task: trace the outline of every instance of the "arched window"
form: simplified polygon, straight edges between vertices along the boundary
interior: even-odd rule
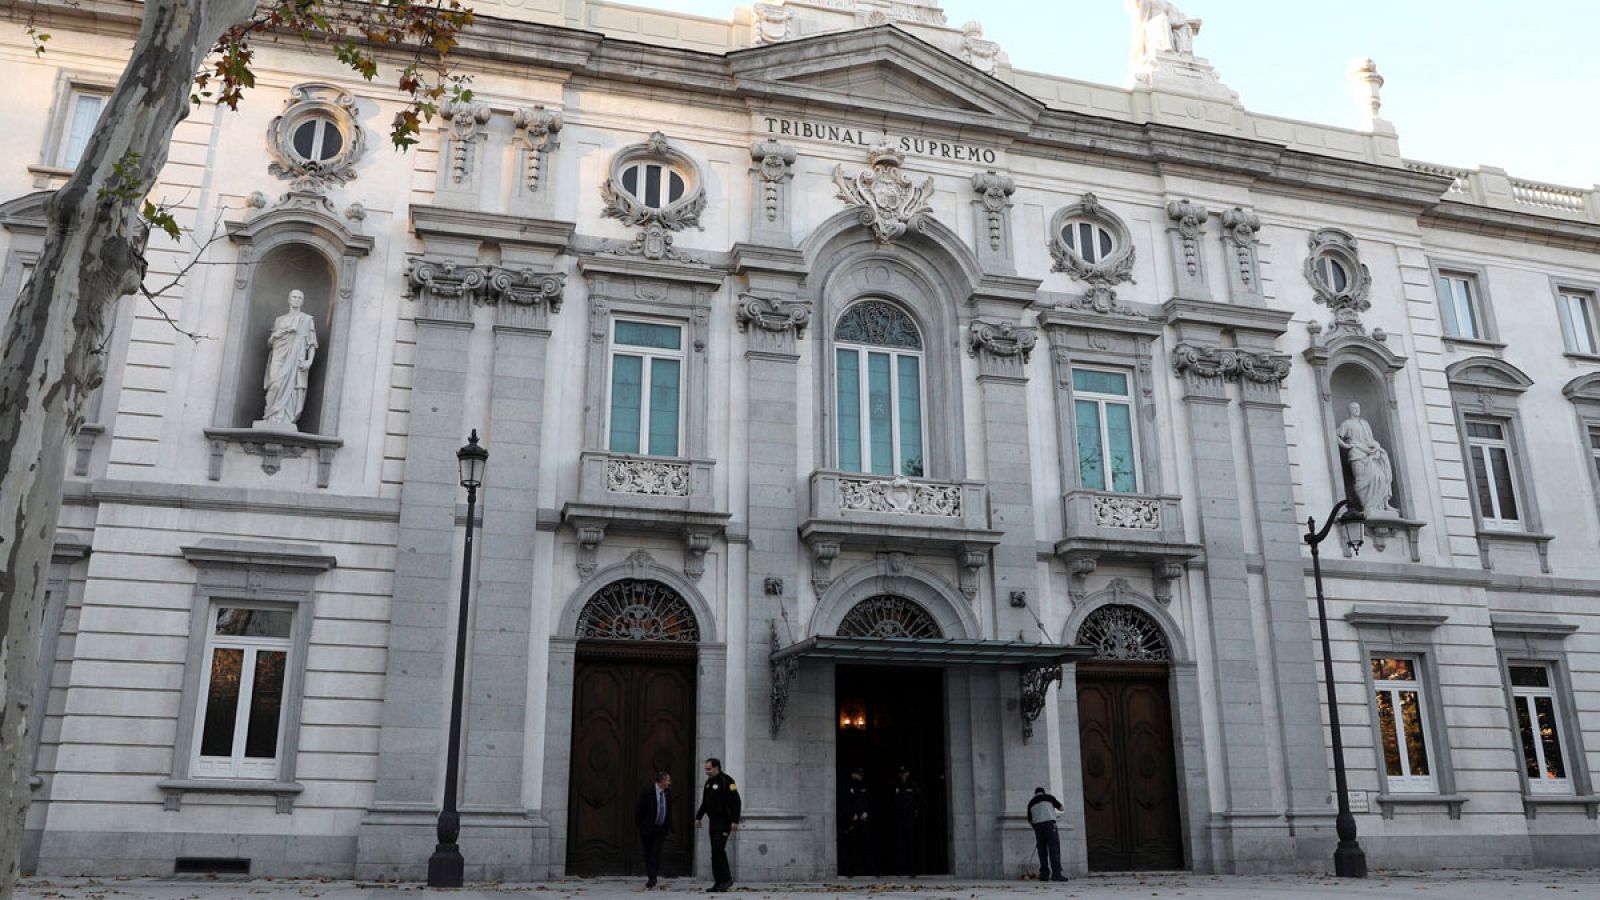
[[[1149,615],[1136,607],[1117,604],[1109,604],[1093,611],[1080,627],[1076,644],[1094,649],[1096,658],[1105,660],[1151,662],[1167,661],[1171,659],[1170,647],[1160,625]]]
[[[661,582],[645,579],[622,579],[603,586],[587,603],[579,616],[577,637],[588,639],[654,641],[694,643],[699,642],[699,628],[692,609],[680,594]]]
[[[869,300],[851,305],[836,324],[835,335],[838,441],[838,468],[846,471],[899,476],[919,477],[925,474],[925,449],[923,343],[918,327],[903,310],[882,300]]]
[[[909,638],[918,639],[942,639],[945,634],[927,610],[912,600],[894,595],[879,595],[864,600],[854,606],[844,617],[837,629],[837,637]]]

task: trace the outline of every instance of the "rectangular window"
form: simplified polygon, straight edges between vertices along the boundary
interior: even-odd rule
[[[283,702],[291,638],[292,613],[287,611],[218,604],[211,616],[197,720],[199,724],[192,775],[198,777],[277,779],[282,756]]]
[[[1121,371],[1073,367],[1072,372],[1075,426],[1081,485],[1089,489],[1132,493],[1138,491],[1138,464],[1135,440],[1129,374]]]
[[[1530,793],[1553,794],[1572,794],[1574,789],[1566,768],[1563,742],[1549,668],[1543,665],[1520,664],[1508,666],[1513,696],[1513,712]]]
[[[1424,698],[1417,672],[1418,660],[1406,657],[1374,657],[1371,661],[1383,764],[1387,790],[1392,793],[1437,793],[1437,781],[1433,772]]]
[[[1445,331],[1447,336],[1480,339],[1485,337],[1479,324],[1478,295],[1476,280],[1473,275],[1450,272],[1441,272],[1438,277],[1438,288]]]
[[[1473,486],[1483,524],[1487,528],[1521,529],[1521,519],[1513,470],[1514,461],[1505,423],[1491,420],[1468,419],[1465,423]]]
[[[1568,352],[1596,355],[1596,337],[1593,294],[1569,289],[1561,289],[1558,293],[1558,305],[1563,331],[1567,341]]]
[[[610,376],[610,407],[608,446],[612,452],[674,457],[679,454],[683,355],[681,326],[617,319],[613,324]]]
[[[844,471],[919,477],[925,475],[921,358],[919,354],[865,347],[841,346],[836,349],[839,468]]]
[[[75,168],[82,157],[107,98],[106,94],[81,90],[73,90],[68,101],[67,114],[57,162],[63,168]]]
[[[1588,427],[1588,438],[1590,445],[1590,450],[1591,460],[1596,470],[1597,477],[1600,477],[1600,426],[1592,426]]]

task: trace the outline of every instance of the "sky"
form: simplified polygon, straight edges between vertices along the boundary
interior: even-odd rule
[[[1331,4],[1306,0],[1174,0],[1184,12],[1205,22],[1195,46],[1251,111],[1353,128],[1360,122],[1345,76],[1351,60],[1371,56],[1385,79],[1382,115],[1396,126],[1406,158],[1461,167],[1495,166],[1518,177],[1580,187],[1600,186],[1600,54],[1593,49],[1600,36],[1600,0],[1580,0],[1559,5],[1527,0],[1340,0]],[[952,26],[976,19],[1009,56],[1013,67],[1106,84],[1126,83],[1130,20],[1123,0],[944,0],[943,7]],[[622,0],[631,4],[728,19],[739,2],[735,0]]]

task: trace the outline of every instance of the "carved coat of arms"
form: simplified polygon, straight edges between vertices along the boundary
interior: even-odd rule
[[[909,228],[917,227],[920,219],[933,213],[929,201],[933,192],[933,181],[931,176],[918,186],[900,169],[905,155],[886,143],[880,143],[869,152],[868,160],[872,168],[847,177],[842,166],[836,166],[834,177],[839,199],[848,205],[859,208],[861,223],[872,227],[881,242],[890,243],[902,236]]]

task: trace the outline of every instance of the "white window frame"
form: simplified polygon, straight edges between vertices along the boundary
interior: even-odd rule
[[[1350,267],[1344,260],[1331,253],[1323,252],[1316,257],[1314,264],[1315,271],[1328,291],[1335,294],[1342,294],[1350,290],[1354,284],[1355,279]],[[1344,278],[1344,285],[1338,285],[1332,277],[1335,267]]]
[[[190,772],[194,778],[276,781],[283,763],[291,672],[298,663],[294,656],[294,616],[302,611],[274,605],[215,599],[211,604],[207,617],[207,632],[196,709]],[[210,687],[216,649],[239,649],[244,651],[234,728],[232,752],[229,757],[202,756],[201,751],[210,696]],[[255,659],[261,651],[284,652],[284,683],[280,689],[281,695],[274,753],[270,760],[251,759],[244,757],[244,746],[248,735],[249,715],[254,696]],[[290,615],[289,636],[282,638],[222,635],[215,632],[222,609],[257,609]]]
[[[1510,423],[1506,420],[1488,417],[1467,416],[1464,420],[1468,456],[1467,460],[1469,489],[1477,496],[1477,474],[1473,451],[1478,449],[1482,453],[1485,477],[1489,485],[1489,498],[1492,508],[1478,510],[1484,528],[1507,531],[1525,530],[1525,500],[1519,488],[1517,475],[1518,459],[1509,433]],[[1503,450],[1506,455],[1511,494],[1517,505],[1517,519],[1508,519],[1501,516],[1499,486],[1491,459],[1491,451],[1497,448]],[[1500,430],[1500,439],[1473,436],[1470,429],[1473,424],[1494,426]]]
[[[613,384],[616,357],[622,355],[642,357],[639,448],[634,455],[653,456],[649,451],[650,403],[649,397],[654,359],[672,359],[679,363],[678,421],[676,453],[667,458],[685,457],[686,427],[687,354],[684,348],[688,337],[687,330],[682,322],[629,316],[616,316],[611,321],[605,371],[605,414],[603,420],[603,443],[608,452],[625,453],[611,450],[610,433],[614,401]],[[631,345],[620,345],[617,340],[617,326],[624,322],[675,328],[679,333],[679,347],[677,351]]]
[[[1143,488],[1143,475],[1139,441],[1139,429],[1137,411],[1133,399],[1135,380],[1133,371],[1116,367],[1079,364],[1073,364],[1069,371],[1069,384],[1073,372],[1080,370],[1122,375],[1127,381],[1130,393],[1123,395],[1106,394],[1098,392],[1080,390],[1073,384],[1071,398],[1073,402],[1073,422],[1076,427],[1077,401],[1082,400],[1094,402],[1097,408],[1100,448],[1106,485],[1098,490],[1114,493],[1140,493]],[[1109,402],[1124,405],[1128,408],[1132,442],[1134,485],[1132,491],[1120,491],[1115,488],[1109,463],[1110,458],[1106,406]],[[1082,485],[1082,458],[1078,458],[1078,475],[1080,486],[1089,489],[1087,485]],[[1077,450],[1077,432],[1074,426],[1073,437],[1073,447]]]
[[[667,161],[648,158],[643,158],[626,162],[618,171],[618,185],[646,210],[659,211],[666,209],[689,195],[692,189],[693,181],[689,176]],[[645,194],[646,172],[651,167],[661,168],[661,202],[655,206],[648,203]],[[683,190],[678,198],[671,198],[670,179],[675,174],[683,183]],[[629,190],[625,185],[624,180],[628,171],[637,171],[635,183],[637,190]]]
[[[1375,749],[1379,774],[1383,777],[1387,792],[1395,794],[1430,794],[1439,792],[1438,763],[1427,692],[1421,678],[1422,660],[1414,655],[1404,653],[1374,652],[1368,656],[1369,680],[1374,690],[1373,705],[1379,743]],[[1417,697],[1420,729],[1429,771],[1427,775],[1412,775],[1407,735],[1404,728],[1400,695],[1411,690]],[[1403,775],[1389,775],[1382,745],[1382,724],[1376,717],[1378,713],[1377,696],[1380,692],[1388,694],[1394,718],[1398,755]],[[1408,680],[1394,680],[1378,679],[1371,671],[1372,663],[1379,659],[1403,660],[1410,663],[1413,677]]]
[[[94,98],[99,101],[100,109],[95,118],[97,123],[99,117],[103,115],[110,96],[110,91],[94,89],[73,83],[69,88],[56,145],[51,164],[63,169],[74,169],[81,159],[81,154],[92,138],[94,126],[91,125],[88,133],[84,135],[83,146],[77,149],[78,159],[69,158],[73,151],[73,131],[78,104],[86,98]]]
[[[1562,704],[1553,687],[1559,674],[1548,663],[1528,661],[1507,661],[1507,681],[1511,684],[1513,741],[1530,794],[1547,795],[1571,795],[1575,793],[1572,769],[1574,763],[1566,736],[1566,729],[1562,719]],[[1560,779],[1534,778],[1526,774],[1527,762],[1521,742],[1520,724],[1517,706],[1525,707],[1531,725],[1536,731],[1534,745],[1536,766],[1542,773],[1545,769],[1545,753],[1543,743],[1538,738],[1539,719],[1535,700],[1541,698],[1549,699],[1556,743],[1561,748],[1566,774]],[[1545,673],[1547,685],[1543,687],[1518,686],[1510,676],[1510,670],[1516,668],[1540,669]]]
[[[1558,311],[1567,351],[1571,353],[1588,356],[1600,355],[1600,323],[1596,323],[1596,298],[1594,292],[1580,288],[1562,285],[1556,291]],[[1574,317],[1574,312],[1581,312],[1582,326]]]
[[[314,163],[320,166],[327,166],[337,159],[349,149],[350,137],[336,120],[324,115],[311,114],[302,117],[293,124],[294,132],[289,135],[289,147],[296,157],[306,163]],[[308,125],[317,125],[312,144],[313,154],[308,156],[300,153],[296,145],[297,134]],[[329,131],[336,133],[341,139],[339,149],[326,156],[320,156],[315,152],[325,147],[326,137]]]
[[[1476,274],[1446,268],[1438,271],[1436,278],[1436,288],[1442,308],[1448,312],[1442,321],[1446,337],[1473,340],[1487,340],[1488,336],[1483,318],[1480,283]],[[1469,318],[1472,326],[1469,334],[1460,328],[1464,314]],[[1454,331],[1449,327],[1451,322],[1456,323]]]
[[[1099,265],[1117,255],[1120,248],[1117,233],[1105,224],[1093,218],[1085,216],[1077,216],[1068,219],[1062,226],[1058,235],[1063,245],[1085,262],[1094,265]],[[1091,249],[1093,256],[1085,253],[1079,242],[1079,229],[1085,225],[1091,226],[1096,245]],[[1101,253],[1099,245],[1102,235],[1110,248]]]
[[[838,352],[843,351],[855,353],[858,360],[858,406],[860,426],[861,474],[874,475],[870,433],[868,353],[882,353],[890,357],[890,408],[892,476],[905,475],[900,470],[902,457],[901,398],[898,360],[902,357],[914,358],[918,361],[919,420],[922,455],[922,472],[908,477],[928,477],[928,427],[926,358],[923,351],[877,344],[865,344],[842,340],[835,340],[833,361],[835,384],[838,379]],[[842,470],[842,452],[836,441],[835,453],[839,456]]]

